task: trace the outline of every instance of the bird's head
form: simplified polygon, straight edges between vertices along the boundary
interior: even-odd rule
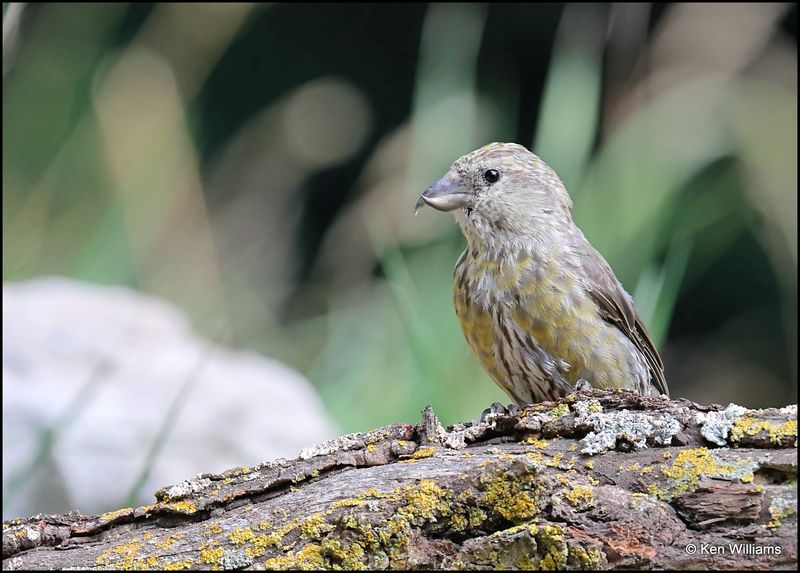
[[[426,204],[440,211],[453,211],[468,241],[493,242],[500,240],[514,241],[536,233],[548,232],[550,227],[571,224],[571,200],[562,183],[554,171],[537,156],[519,144],[511,143],[491,143],[456,160],[445,175],[424,191],[417,203],[417,211]]]

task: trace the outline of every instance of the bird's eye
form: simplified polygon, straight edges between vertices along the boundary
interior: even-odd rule
[[[488,183],[492,184],[498,181],[500,177],[500,172],[494,169],[490,169],[484,172],[484,178]]]

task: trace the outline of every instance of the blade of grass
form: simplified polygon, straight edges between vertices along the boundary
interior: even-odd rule
[[[193,365],[171,403],[165,414],[161,424],[148,450],[141,468],[128,493],[125,504],[127,506],[134,506],[140,497],[142,489],[148,480],[157,459],[172,432],[189,397],[197,384],[200,373],[214,352],[215,344],[221,336],[217,336],[202,351]]]
[[[65,433],[71,425],[75,424],[80,418],[83,412],[92,401],[97,392],[98,386],[106,379],[113,370],[112,362],[107,359],[103,359],[95,365],[86,381],[54,422],[50,425],[43,428],[40,433],[37,448],[30,462],[15,472],[4,482],[3,493],[4,500],[17,494],[21,487],[27,483],[31,475],[38,470],[44,462],[50,456],[58,442],[59,437]]]
[[[532,149],[554,168],[568,189],[575,187],[587,163],[596,135],[599,115],[602,68],[600,43],[604,26],[599,16],[597,6],[571,5],[566,8],[563,14],[544,89],[537,130]]]

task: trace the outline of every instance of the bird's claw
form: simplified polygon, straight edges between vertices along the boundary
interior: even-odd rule
[[[573,391],[577,393],[591,391],[593,388],[591,384],[587,380],[583,379],[579,379],[576,383]]]
[[[485,423],[488,418],[500,415],[509,416],[515,415],[518,411],[516,404],[509,404],[507,407],[498,402],[493,402],[491,406],[483,411],[481,415],[480,422]]]

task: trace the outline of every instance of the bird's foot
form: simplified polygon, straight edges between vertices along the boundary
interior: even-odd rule
[[[505,415],[512,416],[516,414],[518,410],[517,406],[513,403],[508,405],[507,407],[498,402],[493,402],[491,406],[483,411],[480,418],[480,422],[482,423],[486,422],[489,418],[500,415]]]
[[[579,379],[576,383],[574,387],[573,392],[579,393],[582,392],[587,392],[593,389],[592,385],[585,379]]]

